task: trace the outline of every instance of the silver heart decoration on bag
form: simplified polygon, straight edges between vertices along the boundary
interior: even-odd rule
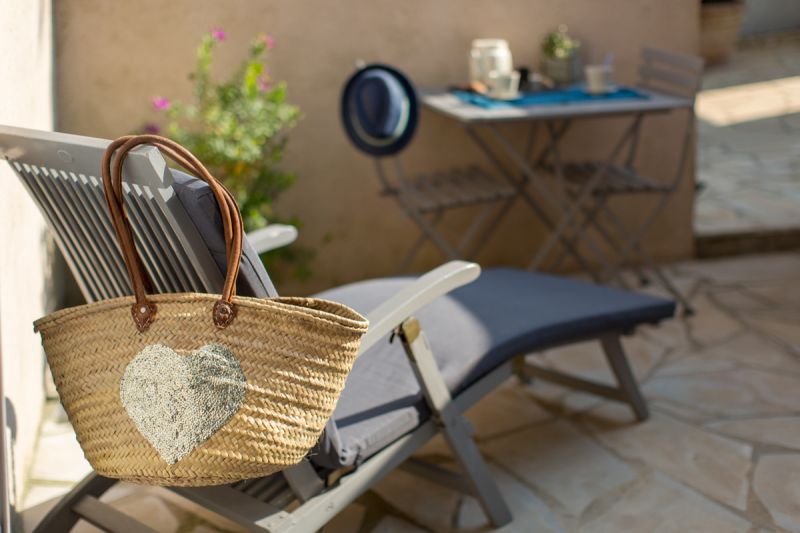
[[[218,344],[205,345],[189,355],[182,355],[163,345],[148,345],[127,365],[120,383],[120,396],[123,406],[141,434],[148,440],[167,463],[174,464],[208,439],[230,420],[238,410],[245,396],[246,378],[237,359],[226,347]]]

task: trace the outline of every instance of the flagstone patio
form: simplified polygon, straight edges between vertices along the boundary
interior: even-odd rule
[[[669,268],[674,281],[688,292],[699,314],[642,330],[624,342],[653,413],[649,421],[636,424],[627,408],[583,394],[541,383],[526,385],[512,379],[469,412],[479,444],[516,519],[503,531],[721,531],[800,531],[800,252],[680,264]],[[326,526],[325,532],[485,531],[489,528],[476,500],[397,470]],[[32,476],[35,481],[26,498],[26,525],[31,526],[61,493],[88,471],[68,425],[52,420],[44,425]],[[160,531],[188,533],[238,530],[233,526],[161,489],[119,485],[105,496],[119,508]],[[585,344],[536,356],[554,367],[572,370],[596,379],[611,380],[597,346]],[[444,442],[436,438],[419,453],[430,461],[455,466]],[[96,531],[92,526],[80,525],[75,531]]]
[[[781,36],[762,37],[745,41],[727,64],[709,68],[704,75],[703,90],[698,94],[696,110],[698,119],[698,154],[697,177],[700,187],[696,200],[695,225],[699,252],[708,255],[735,236],[752,250],[775,250],[787,243],[795,248],[800,241],[800,32]],[[746,244],[749,236],[754,242]],[[726,253],[736,252],[735,247]]]

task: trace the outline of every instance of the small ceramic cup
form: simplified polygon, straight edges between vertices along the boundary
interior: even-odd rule
[[[496,71],[490,71],[487,82],[488,94],[491,98],[508,99],[517,97],[519,93],[520,74],[517,70],[505,73],[499,73]]]
[[[595,94],[601,94],[609,92],[613,89],[613,66],[605,64],[598,64],[596,65],[587,65],[585,68],[586,88],[587,92]]]

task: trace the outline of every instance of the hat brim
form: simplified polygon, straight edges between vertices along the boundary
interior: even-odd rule
[[[405,148],[414,136],[418,121],[418,101],[415,89],[408,78],[395,68],[381,64],[370,64],[360,69],[349,78],[342,93],[341,106],[341,119],[347,135],[353,144],[360,150],[370,155],[377,156],[386,156],[395,154]],[[400,117],[394,130],[390,135],[379,137],[370,134],[362,124],[356,107],[355,90],[366,74],[377,70],[390,75],[400,86],[402,100],[394,103],[399,106]]]

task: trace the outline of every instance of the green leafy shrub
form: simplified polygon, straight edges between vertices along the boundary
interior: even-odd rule
[[[568,27],[562,24],[554,31],[547,34],[543,40],[542,45],[542,50],[546,57],[553,59],[566,59],[571,57],[578,52],[581,46],[580,41],[570,36],[568,32]]]
[[[263,34],[255,38],[250,45],[247,56],[228,79],[216,82],[211,76],[215,48],[227,38],[223,29],[215,28],[203,36],[197,50],[195,69],[188,75],[194,86],[193,98],[189,103],[156,96],[152,98],[153,107],[167,118],[162,134],[180,143],[196,155],[235,196],[241,210],[246,231],[262,228],[269,222],[288,222],[299,226],[297,219],[279,220],[272,209],[274,200],[295,182],[295,175],[280,168],[287,140],[287,133],[300,119],[299,108],[287,102],[287,83],[273,81],[265,62],[275,43],[270,36]],[[271,254],[295,263],[294,274],[301,278],[307,277],[310,250],[284,248]],[[145,127],[146,131],[157,133],[163,129],[152,122]]]
[[[164,131],[166,135],[187,147],[234,193],[242,211],[246,229],[251,230],[263,227],[273,216],[271,209],[273,200],[295,181],[295,176],[278,168],[287,140],[286,132],[295,125],[299,117],[299,108],[286,102],[286,82],[273,83],[265,64],[266,57],[274,42],[268,35],[260,35],[251,44],[247,57],[229,79],[219,82],[211,79],[214,48],[225,39],[225,32],[215,29],[203,36],[198,48],[195,69],[188,77],[194,82],[194,100],[190,102],[170,101],[161,97],[153,97],[153,104],[156,109],[165,113],[168,121]]]

